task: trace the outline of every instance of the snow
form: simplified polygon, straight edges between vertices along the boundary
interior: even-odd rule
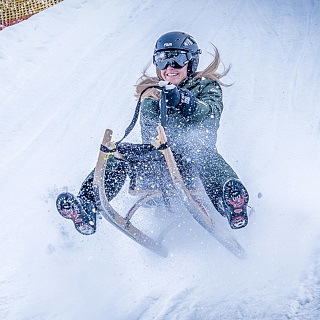
[[[0,318],[8,320],[43,319],[181,320],[208,319],[320,319],[320,245],[318,191],[320,151],[320,66],[319,62],[320,2],[316,0],[176,1],[128,0],[124,1],[96,0],[67,0],[25,21],[0,32],[0,135],[1,232],[0,237]],[[169,255],[167,259],[159,257],[134,243],[105,221],[99,221],[97,234],[85,237],[77,233],[70,222],[61,218],[55,210],[55,197],[63,190],[77,192],[83,180],[95,165],[101,140],[105,129],[112,128],[117,141],[132,118],[136,102],[133,96],[136,82],[151,56],[155,41],[162,33],[180,29],[193,35],[202,49],[200,70],[210,62],[211,43],[216,45],[226,66],[233,65],[225,81],[234,85],[223,89],[225,106],[218,138],[218,149],[240,176],[251,194],[249,227],[231,232],[247,250],[248,259],[244,261],[233,257],[192,220],[186,217],[184,223],[170,231],[166,238]],[[139,142],[139,126],[126,141]],[[124,199],[113,202],[121,209],[125,208]]]

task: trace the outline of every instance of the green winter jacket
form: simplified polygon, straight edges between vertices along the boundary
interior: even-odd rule
[[[183,81],[178,87],[191,90],[196,98],[196,111],[190,116],[183,116],[180,112],[169,109],[166,132],[170,146],[175,153],[184,155],[189,154],[198,157],[205,154],[215,152],[216,148],[217,132],[223,107],[222,96],[222,91],[219,84],[211,79],[200,78]],[[151,138],[157,136],[156,129],[159,123],[159,102],[150,98],[145,98],[141,104],[141,114],[140,123],[143,143],[150,143]]]

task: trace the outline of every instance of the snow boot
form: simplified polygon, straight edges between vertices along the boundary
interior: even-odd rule
[[[63,193],[58,196],[56,201],[56,205],[57,209],[61,216],[67,219],[71,219],[73,222],[75,227],[78,232],[84,235],[90,235],[96,232],[96,212],[94,204],[92,202],[86,201],[79,197],[76,197],[70,193]]]
[[[224,184],[223,189],[223,201],[225,206],[225,210],[224,214],[228,219],[230,225],[232,229],[238,229],[244,227],[248,224],[247,208],[247,204],[249,200],[249,196],[247,191],[243,185],[239,180],[235,179],[230,179]]]

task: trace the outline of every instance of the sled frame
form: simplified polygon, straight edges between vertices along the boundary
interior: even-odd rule
[[[136,242],[149,250],[166,258],[169,252],[160,239],[156,240],[151,238],[131,223],[131,219],[140,207],[148,201],[154,198],[162,195],[162,191],[158,191],[147,192],[132,206],[124,217],[115,210],[107,199],[104,184],[106,166],[109,155],[114,149],[114,145],[111,141],[113,130],[107,129],[103,138],[94,175],[94,179],[93,183],[96,196],[96,201],[98,209],[103,218],[115,226],[122,232]],[[237,241],[237,240],[216,226],[210,216],[210,210],[201,197],[198,192],[191,192],[186,186],[178,168],[172,152],[168,145],[162,152],[164,156],[175,190],[171,191],[173,195],[178,197],[195,220],[229,251],[237,257],[241,259],[245,259],[246,255],[245,251]],[[163,127],[160,124],[157,128],[161,144],[167,145],[167,138]],[[170,195],[168,195],[169,202],[167,206],[168,210],[172,210],[170,204]],[[205,195],[204,187],[200,184],[204,193]],[[117,157],[122,157],[118,153]]]

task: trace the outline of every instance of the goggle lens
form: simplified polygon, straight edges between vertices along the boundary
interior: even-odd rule
[[[191,58],[191,54],[185,51],[177,50],[169,50],[167,51],[160,51],[154,54],[153,59],[154,64],[160,69],[162,70],[166,69],[168,65],[172,66],[174,68],[178,68],[176,69],[182,68],[189,62]]]

